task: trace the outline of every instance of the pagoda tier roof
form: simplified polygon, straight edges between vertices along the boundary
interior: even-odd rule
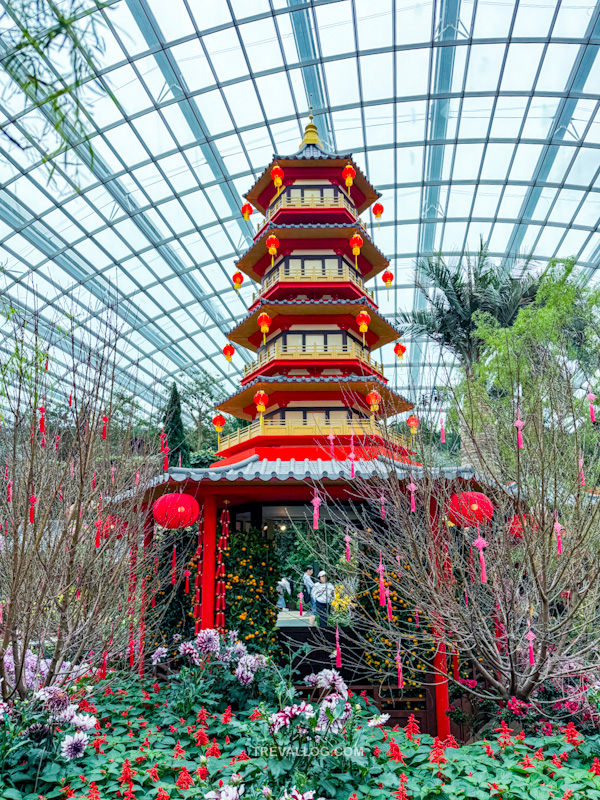
[[[285,325],[298,324],[338,324],[343,329],[352,330],[361,336],[356,318],[357,314],[363,310],[367,311],[371,318],[369,329],[365,335],[365,340],[371,351],[400,338],[400,331],[384,318],[376,309],[368,298],[361,299],[301,300],[270,300],[261,298],[248,314],[227,336],[229,340],[256,352],[262,343],[262,334],[258,326],[257,319],[261,313],[266,312],[272,317],[271,334]]]
[[[351,483],[351,468],[349,459],[343,461],[315,459],[287,460],[276,459],[272,460],[261,459],[255,454],[235,464],[196,469],[172,467],[165,473],[154,478],[150,486],[158,486],[172,481],[176,482],[193,481],[197,482],[276,481],[306,482],[317,481],[340,481]],[[374,477],[383,478],[390,475],[391,469],[395,470],[398,480],[417,480],[425,474],[430,478],[446,480],[454,480],[458,478],[469,480],[474,477],[474,470],[468,466],[433,468],[425,468],[419,465],[404,464],[383,456],[376,459],[355,461],[355,477],[365,479]]]
[[[326,399],[344,401],[350,406],[356,403],[368,411],[369,405],[366,401],[366,396],[372,388],[377,388],[382,398],[382,405],[377,415],[382,418],[393,416],[413,408],[413,404],[386,384],[384,380],[371,374],[353,373],[345,376],[291,376],[258,376],[244,385],[239,391],[226,398],[217,405],[217,409],[246,420],[253,420],[257,414],[253,399],[255,392],[262,387],[269,395],[269,404],[267,410],[272,406],[285,407],[291,399],[321,402]]]
[[[357,259],[357,265],[364,280],[369,280],[387,267],[389,262],[363,227],[354,223],[310,223],[280,224],[268,222],[261,231],[259,238],[244,252],[235,266],[259,283],[272,262],[266,244],[267,237],[272,234],[277,235],[280,240],[279,252],[316,248],[317,249],[340,249],[352,260],[354,260],[349,242],[354,232],[359,232],[364,242],[361,252]],[[295,235],[291,236],[289,231],[295,231]]]
[[[374,188],[350,154],[343,154],[325,151],[322,147],[312,143],[303,146],[297,153],[290,155],[282,155],[274,154],[271,161],[254,185],[244,197],[264,215],[277,191],[270,176],[271,169],[277,163],[284,171],[284,184],[291,178],[304,178],[311,177],[310,172],[316,169],[326,178],[337,179],[339,183],[343,183],[342,170],[349,163],[355,168],[356,174],[352,187],[348,190],[352,200],[356,206],[359,215],[382,195]]]

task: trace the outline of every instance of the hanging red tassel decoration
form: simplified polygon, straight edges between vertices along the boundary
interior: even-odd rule
[[[331,460],[334,460],[335,456],[334,448],[334,444],[335,438],[332,432],[326,437],[329,441],[330,447],[330,456]]]
[[[336,622],[336,668],[339,669],[342,667],[341,652],[339,637],[339,626]]]
[[[45,408],[43,405],[39,407],[40,416],[39,427],[39,432],[41,433],[45,433]]]
[[[398,640],[397,646],[396,663],[397,661],[398,689],[404,689],[404,684],[402,666],[401,656],[400,649],[400,643]]]
[[[136,486],[139,484],[140,474],[139,470],[137,471],[136,472],[136,476],[135,480]]]
[[[319,521],[319,507],[322,502],[317,493],[315,488],[313,500],[310,501],[313,506],[313,528],[314,530],[318,529]]]
[[[529,663],[533,667],[535,663],[534,655],[533,642],[536,637],[531,628],[531,621],[529,618],[528,623],[528,632],[525,637],[528,641]]]
[[[298,594],[299,602],[299,616],[302,617],[303,615],[303,592],[299,592]]]
[[[190,590],[190,586],[189,579],[191,572],[187,568],[184,572],[185,579],[185,593],[188,594]]]
[[[383,493],[379,498],[380,502],[380,511],[381,519],[384,520],[386,519],[385,503],[387,502],[385,497]]]
[[[387,611],[387,615],[388,621],[392,622],[393,620],[392,608],[391,599],[389,588],[386,588],[386,595]]]
[[[555,518],[554,529],[556,533],[557,541],[557,553],[559,557],[562,553],[562,532],[564,531],[564,527],[561,524],[558,519],[558,509],[555,512]]]
[[[411,474],[411,480],[407,487],[410,492],[411,497],[411,501],[410,509],[412,513],[416,513],[416,506],[414,493],[418,487],[414,483],[412,473]]]
[[[160,438],[160,452],[162,453],[164,452],[165,442],[166,435],[164,429],[161,431]]]
[[[10,503],[12,500],[12,489],[13,483],[14,482],[10,481],[7,484],[7,503]]]
[[[169,461],[168,456],[169,450],[168,446],[165,446],[164,451],[164,470],[166,473],[169,469]]]
[[[71,390],[68,401],[69,407],[72,407],[73,394],[72,390]]]
[[[37,501],[35,494],[35,490],[32,486],[32,494],[29,499],[30,506],[29,521],[33,525],[35,521],[35,504]]]
[[[518,436],[518,449],[523,449],[523,444],[522,429],[525,423],[520,419],[520,413],[518,408],[517,411],[517,418],[513,425],[517,428]]]
[[[176,556],[176,546],[175,543],[173,547],[172,558],[172,564],[171,568],[172,572],[171,577],[171,584],[174,585],[177,583],[177,576],[176,563],[177,565]]]
[[[63,502],[63,491],[62,484],[60,484],[59,491],[59,501]]]
[[[583,457],[579,457],[580,478],[580,483],[583,488],[585,485],[585,477],[584,470],[583,465],[584,467],[584,461]]]
[[[351,538],[348,533],[348,528],[346,528],[345,542],[346,544],[346,560],[348,563],[351,559],[351,553],[350,546]]]
[[[96,485],[96,472],[95,469],[93,473],[92,484],[92,488],[95,489]]]
[[[596,420],[595,415],[594,405],[593,404],[597,396],[592,393],[590,389],[586,397],[589,403],[590,422],[595,423]]]
[[[468,596],[466,588],[465,588],[464,592],[464,596],[465,606],[467,608],[469,607],[469,603]]]
[[[108,652],[106,647],[103,652],[103,656],[101,666],[98,673],[98,678],[101,680],[106,679],[107,675],[107,662]]]
[[[58,451],[59,447],[59,435],[57,432],[55,440],[55,450]]]
[[[479,557],[481,569],[481,583],[487,583],[487,575],[485,558],[483,550],[488,544],[486,540],[481,536],[479,525],[477,527],[478,531],[478,535],[477,539],[473,542],[474,546],[478,548],[479,552]]]
[[[102,435],[102,439],[105,440],[107,439],[107,431],[108,415],[107,417],[105,413],[102,418],[103,424]]]
[[[443,444],[445,443],[445,434],[444,423],[443,418],[440,418],[440,443]]]
[[[379,578],[379,603],[380,607],[385,607],[385,595],[384,568],[382,560],[382,554],[380,550],[380,560],[378,568]]]

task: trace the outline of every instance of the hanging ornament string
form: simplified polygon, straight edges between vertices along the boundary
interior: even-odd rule
[[[580,483],[583,488],[586,484],[584,470],[584,460],[583,456],[580,456],[579,460],[580,478]]]
[[[391,597],[389,587],[386,587],[386,596],[387,614],[387,618],[389,622],[393,622],[393,611],[391,601]]]
[[[411,479],[407,487],[410,493],[410,511],[414,514],[416,511],[415,492],[417,488],[418,488],[414,482],[412,472],[411,474]]]

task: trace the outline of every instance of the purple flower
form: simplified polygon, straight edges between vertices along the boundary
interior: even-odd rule
[[[201,657],[197,650],[192,642],[183,642],[179,647],[179,653],[184,656],[190,659],[193,664],[198,665],[201,663]]]
[[[348,697],[348,688],[341,676],[336,670],[330,669],[324,669],[317,674],[316,687],[327,689],[332,689],[346,700]]]
[[[200,631],[195,641],[196,646],[201,653],[206,654],[218,654],[220,650],[220,637],[218,631],[214,629],[205,629]]]
[[[89,742],[87,734],[81,731],[78,731],[71,736],[67,735],[61,744],[61,752],[64,758],[68,761],[79,758],[83,755]]]
[[[49,686],[41,689],[35,693],[35,698],[41,700],[44,706],[45,710],[53,714],[57,714],[65,710],[69,705],[69,695],[63,688],[56,686]]]
[[[317,731],[336,733],[340,733],[343,729],[352,712],[351,706],[342,695],[334,694],[328,696],[322,703],[319,710],[319,716],[317,726]],[[345,701],[341,713],[339,713],[338,704],[340,700]]]
[[[163,660],[167,654],[168,650],[166,646],[162,646],[157,648],[154,652],[151,657],[151,663],[155,666]]]
[[[255,674],[257,668],[254,657],[250,655],[246,655],[241,658],[235,671],[235,676],[238,680],[240,684],[245,686],[249,685],[253,682]]]
[[[289,727],[292,720],[302,715],[307,719],[314,717],[314,713],[312,705],[308,704],[303,700],[301,703],[286,707],[269,717],[269,729],[271,733],[275,733],[285,727]]]
[[[70,722],[74,718],[78,711],[78,706],[70,703],[67,707],[62,710],[59,714],[55,715],[56,719],[61,721]]]
[[[305,682],[308,686],[315,687],[317,686],[318,679],[318,675],[315,673],[311,673],[305,678]]]
[[[70,721],[71,725],[81,731],[90,731],[96,726],[97,720],[93,715],[85,714],[75,714]]]

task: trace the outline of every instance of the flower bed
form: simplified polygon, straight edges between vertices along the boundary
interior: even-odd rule
[[[9,800],[77,799],[81,800],[206,798],[210,800],[239,800],[243,798],[306,800],[322,797],[350,800],[394,797],[398,800],[437,798],[489,797],[578,800],[600,800],[600,739],[583,737],[568,724],[555,736],[537,737],[513,733],[503,720],[489,740],[460,748],[451,737],[443,742],[421,734],[413,718],[404,729],[385,728],[386,716],[377,715],[367,697],[352,695],[336,670],[325,670],[308,678],[314,700],[297,702],[289,679],[271,659],[247,653],[242,643],[205,631],[196,641],[183,643],[179,649],[193,664],[171,681],[140,684],[132,677],[118,676],[95,684],[82,679],[69,691],[53,688],[38,693],[37,703],[12,710],[0,730],[0,765],[5,784],[0,796]]]

